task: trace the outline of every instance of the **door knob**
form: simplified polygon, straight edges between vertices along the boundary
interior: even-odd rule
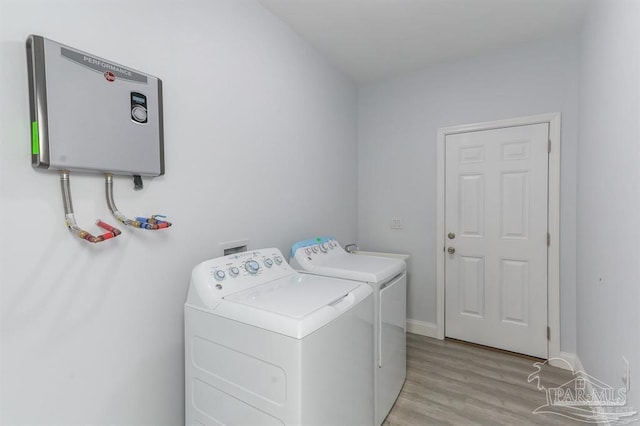
[[[455,249],[454,247],[448,247],[447,252],[450,254],[454,254],[456,250]]]
[[[455,233],[451,232],[448,233],[448,238],[450,239],[454,239],[455,237]]]

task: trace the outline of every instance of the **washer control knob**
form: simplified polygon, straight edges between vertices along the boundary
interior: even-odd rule
[[[260,267],[258,262],[254,260],[249,261],[245,263],[245,268],[250,274],[254,275],[258,272]]]
[[[324,243],[323,242],[320,246],[320,250],[324,253],[327,253],[327,245]]]
[[[313,253],[318,253],[318,248],[317,246],[313,246],[312,249]]]
[[[234,266],[229,269],[229,274],[234,277],[238,276],[240,271],[239,270],[237,267]]]
[[[274,262],[278,265],[282,264],[283,260],[282,257],[278,256],[274,257]]]
[[[305,253],[308,255],[312,253],[310,252],[312,252],[310,248],[306,248],[305,251]]]
[[[269,268],[273,265],[273,263],[272,259],[268,258],[265,258],[263,261],[266,267]]]
[[[221,270],[216,270],[215,273],[215,278],[218,280],[223,280],[226,276],[225,272]]]

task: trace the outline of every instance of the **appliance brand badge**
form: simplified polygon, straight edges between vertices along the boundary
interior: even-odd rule
[[[61,46],[61,55],[66,58],[78,64],[103,74],[107,81],[112,82],[117,78],[136,82],[145,83],[148,81],[146,76],[112,63],[107,62],[98,58],[93,57],[89,55],[71,50]]]

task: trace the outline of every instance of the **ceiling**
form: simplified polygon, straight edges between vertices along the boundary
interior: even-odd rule
[[[550,39],[566,33],[578,31],[588,2],[584,0],[257,0],[264,6],[278,16],[340,69],[358,82],[368,82],[426,67],[439,63],[539,40]]]

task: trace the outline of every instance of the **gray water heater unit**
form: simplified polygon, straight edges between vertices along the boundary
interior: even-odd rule
[[[27,42],[30,100],[32,166],[39,168],[57,170],[99,172],[126,175],[157,176],[164,174],[162,98],[162,80],[152,76],[39,36],[30,35]]]

